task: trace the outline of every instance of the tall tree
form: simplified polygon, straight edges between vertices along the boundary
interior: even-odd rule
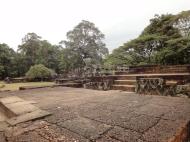
[[[190,46],[189,48],[190,42],[189,34],[190,30],[190,11],[186,11],[175,15],[170,14],[162,15],[161,16],[157,15],[152,19],[150,20],[150,24],[144,29],[141,35],[137,38],[129,42],[125,43],[119,48],[114,50],[112,54],[105,60],[105,64],[106,63],[112,64],[112,61],[114,61],[116,65],[122,63],[128,65],[151,64],[186,64],[190,63]]]
[[[3,43],[4,44],[0,44],[0,79],[4,79],[6,77],[11,77],[16,75],[16,73],[14,69],[14,61],[16,53],[15,53],[13,49],[11,49],[8,45]]]
[[[178,29],[183,36],[188,37],[190,36],[190,10],[188,11],[184,11],[179,14],[175,16],[174,21],[174,22],[173,26]]]
[[[92,65],[93,64],[101,64],[103,58],[108,54],[108,50],[105,46],[105,43],[103,42],[104,38],[104,34],[92,23],[88,21],[84,21],[84,20],[78,24],[73,30],[68,32],[67,35],[67,41],[63,41],[64,44],[66,48],[67,56],[65,53],[65,58],[71,61],[74,68],[77,67],[83,67],[85,64],[85,59],[89,59]]]
[[[46,40],[42,40],[42,38],[36,34],[34,33],[29,33],[22,39],[22,43],[23,44],[19,45],[18,52],[21,57],[17,59],[23,59],[26,67],[24,68],[25,72],[32,66],[36,64],[42,64],[56,71],[57,72],[59,72],[60,51],[62,50],[60,46],[53,45]]]
[[[28,70],[30,67],[31,66],[35,64],[36,56],[37,58],[38,51],[40,47],[40,41],[41,37],[34,33],[28,33],[27,36],[26,34],[22,40],[22,44],[18,46],[18,52],[19,52],[26,57],[25,58],[27,65]]]

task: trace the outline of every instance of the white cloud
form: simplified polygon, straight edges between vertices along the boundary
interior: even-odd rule
[[[146,25],[149,23],[149,19],[153,17],[156,14],[174,13],[174,14],[184,10],[188,10],[190,6],[190,0],[122,0],[0,0],[0,16],[1,20],[0,25],[0,43],[6,43],[15,49],[17,48],[17,45],[21,43],[21,40],[24,35],[29,32],[34,32],[41,36],[45,39],[49,40],[51,43],[56,44],[60,41],[66,38],[66,32],[70,30],[82,20],[88,20],[94,23],[106,36],[106,42],[109,49],[111,50],[121,45],[125,42],[129,40],[138,36]]]

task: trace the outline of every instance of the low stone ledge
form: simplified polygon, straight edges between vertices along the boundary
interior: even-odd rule
[[[190,122],[185,124],[176,132],[175,136],[174,136],[167,141],[170,142],[189,142],[190,140]]]
[[[42,110],[39,108],[20,98],[15,96],[11,97],[7,97],[3,98],[0,99],[0,110],[3,115],[5,115],[5,120],[2,121],[9,123],[7,124],[11,125],[16,125],[16,124],[40,118],[50,115],[50,113],[46,111]]]
[[[49,86],[23,86],[19,87],[19,90],[25,90],[36,89],[43,88],[52,87],[52,85],[47,85]]]

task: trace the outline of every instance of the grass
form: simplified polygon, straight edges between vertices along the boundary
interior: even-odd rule
[[[15,90],[19,90],[19,87],[24,86],[35,86],[33,87],[38,86],[46,86],[56,84],[53,82],[33,82],[19,83],[13,83],[7,84],[2,81],[0,81],[0,89],[1,91],[6,90],[11,90],[11,91]]]

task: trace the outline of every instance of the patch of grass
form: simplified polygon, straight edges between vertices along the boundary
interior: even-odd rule
[[[15,90],[19,90],[19,87],[24,86],[35,86],[33,87],[38,86],[46,86],[56,84],[53,82],[33,82],[19,83],[13,83],[7,84],[2,81],[0,81],[0,86],[3,86],[1,87],[0,88],[1,91],[6,90],[11,90],[11,91]]]

